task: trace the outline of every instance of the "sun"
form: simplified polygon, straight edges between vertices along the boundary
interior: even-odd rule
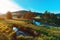
[[[0,0],[0,13],[3,13],[4,14],[8,11],[12,11],[23,10],[23,8],[12,1],[10,0]]]

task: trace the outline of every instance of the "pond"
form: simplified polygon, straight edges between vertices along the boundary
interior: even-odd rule
[[[22,28],[13,27],[13,29],[16,33],[16,36],[22,35],[25,36],[38,36],[39,34],[37,31],[30,28],[26,28],[20,27]]]
[[[56,27],[60,26],[60,25],[55,24],[45,23],[39,22],[41,21],[32,20],[32,23],[35,25],[39,26],[43,25],[44,26],[49,26],[47,27],[52,26]]]
[[[16,33],[17,36],[21,35],[25,36],[26,35],[23,31],[19,31],[19,29],[15,27],[13,27],[13,29]]]
[[[34,20],[33,19],[33,24],[37,25],[38,26],[42,25],[40,24],[42,23]]]

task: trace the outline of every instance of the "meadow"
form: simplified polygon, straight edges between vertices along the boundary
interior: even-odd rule
[[[54,27],[54,26],[47,27],[47,26],[37,26],[33,24],[21,20],[0,20],[0,34],[2,35],[0,36],[0,40],[4,40],[5,38],[6,40],[60,40],[60,27]],[[17,28],[21,29],[22,26],[23,30],[25,30],[25,32],[27,32],[28,34],[31,34],[28,36],[26,35],[24,36],[23,35],[16,36],[16,32],[13,30],[13,26],[16,26]],[[3,37],[3,34],[5,37]],[[28,30],[29,28],[30,30]],[[25,29],[24,28],[25,28]],[[28,31],[27,30],[28,30]],[[30,32],[31,31],[31,32]],[[28,32],[29,32],[29,33]],[[34,34],[34,35],[33,35]]]

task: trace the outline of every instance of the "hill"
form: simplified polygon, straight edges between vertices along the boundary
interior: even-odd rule
[[[12,12],[13,14],[14,15],[21,15],[25,13],[29,12],[33,13],[37,15],[42,15],[42,13],[35,12],[23,10],[19,11]]]
[[[57,14],[56,15],[56,16],[60,16],[60,13],[59,13]]]

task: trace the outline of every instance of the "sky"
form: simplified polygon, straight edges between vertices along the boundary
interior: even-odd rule
[[[14,2],[11,0],[0,0],[0,14],[4,14],[9,11],[13,12],[14,11],[23,10],[25,8],[22,8],[22,7],[18,5]]]
[[[25,10],[30,10],[36,12],[43,12],[47,10],[47,11],[56,13],[60,13],[60,0],[0,0],[0,12],[2,13],[6,13],[8,11],[12,11]]]

